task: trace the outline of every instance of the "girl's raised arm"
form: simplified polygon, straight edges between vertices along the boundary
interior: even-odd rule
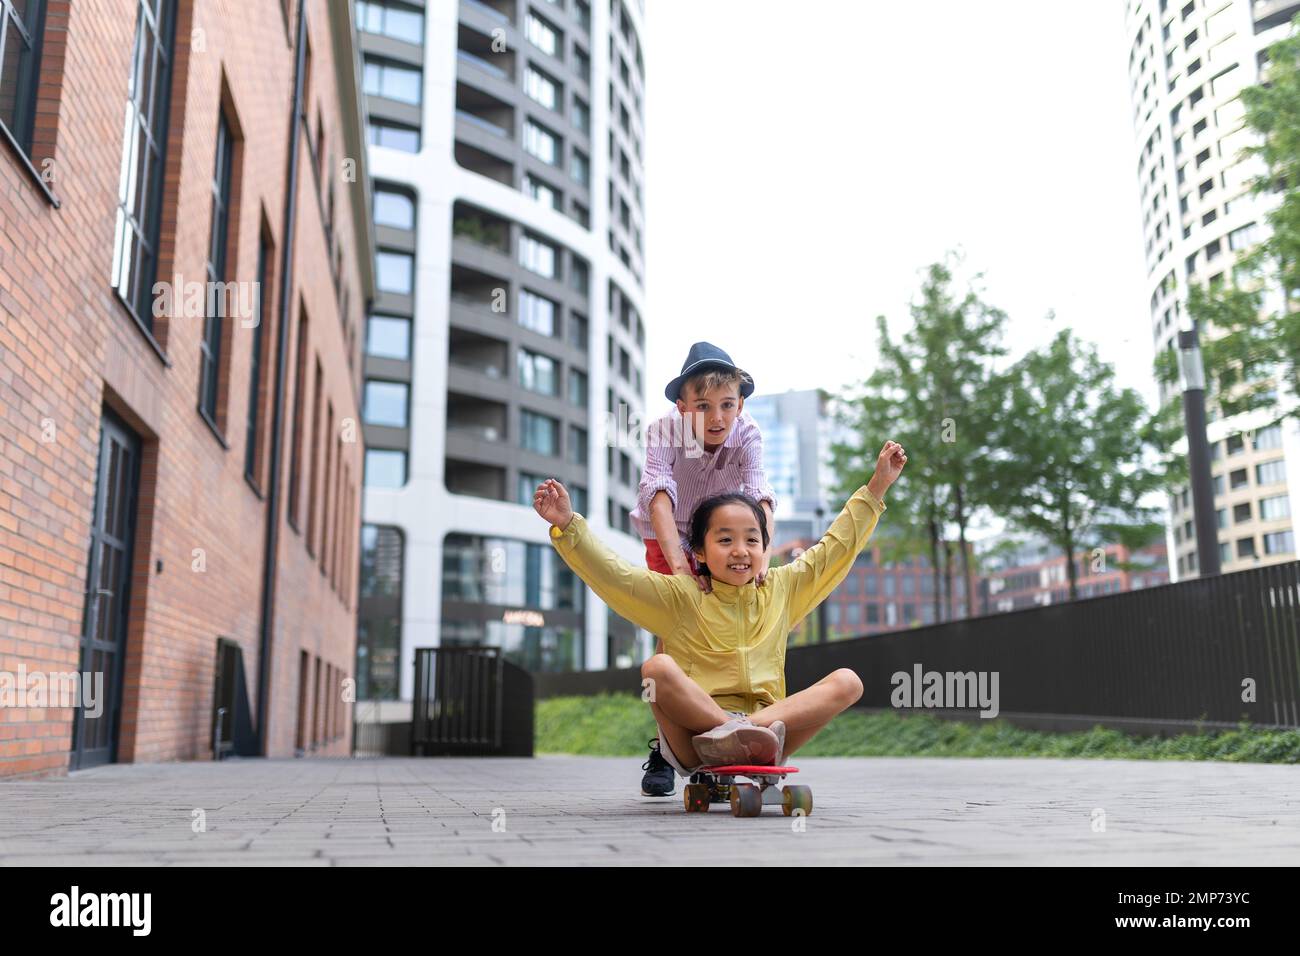
[[[672,633],[691,599],[686,595],[687,588],[698,593],[698,588],[683,576],[667,575],[629,564],[597,538],[581,515],[572,511],[567,492],[559,481],[549,480],[538,487],[533,504],[540,515],[551,523],[551,543],[561,558],[610,608],[626,619],[660,636]]]
[[[792,628],[829,595],[847,575],[856,557],[866,546],[886,508],[882,496],[897,478],[907,460],[903,448],[894,441],[887,441],[879,454],[875,471],[869,483],[860,487],[848,501],[822,539],[789,564],[770,571],[769,576],[786,589],[790,624]]]

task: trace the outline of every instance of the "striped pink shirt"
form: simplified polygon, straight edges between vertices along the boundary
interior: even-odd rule
[[[730,492],[743,492],[758,500],[767,500],[775,513],[776,497],[763,471],[761,430],[749,413],[740,413],[724,443],[713,452],[707,452],[696,439],[684,435],[684,416],[675,410],[648,425],[646,433],[646,459],[639,487],[637,507],[631,514],[632,523],[643,539],[656,538],[650,522],[650,504],[658,490],[666,491],[672,501],[675,520],[684,548],[689,535],[691,516],[700,502],[714,495]]]

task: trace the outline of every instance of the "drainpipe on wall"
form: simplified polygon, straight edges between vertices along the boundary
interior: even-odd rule
[[[299,0],[297,7],[293,101],[291,112],[280,282],[281,290],[278,314],[278,341],[271,438],[271,451],[261,610],[257,714],[258,756],[267,756],[271,674],[271,654],[275,606],[275,586],[281,489],[282,439],[290,325],[293,244],[296,209],[300,125],[299,121],[302,105],[306,41],[305,0]]]

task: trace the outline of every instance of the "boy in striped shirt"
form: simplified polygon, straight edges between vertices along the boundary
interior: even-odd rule
[[[763,471],[761,431],[753,418],[743,412],[744,400],[755,390],[752,378],[733,363],[727,353],[708,342],[693,344],[679,376],[669,383],[664,394],[677,408],[648,426],[646,436],[646,459],[639,487],[637,508],[631,514],[632,523],[645,542],[647,567],[660,573],[690,575],[704,592],[711,588],[708,576],[699,574],[688,541],[692,514],[700,501],[725,492],[743,492],[758,501],[766,517],[770,543],[775,537],[774,514],[776,499]],[[675,772],[661,754],[656,737],[650,744],[650,758],[643,766],[642,794],[649,796],[667,796],[675,793]],[[763,553],[755,581],[761,584],[770,562],[770,545]],[[661,637],[655,653],[664,653]]]

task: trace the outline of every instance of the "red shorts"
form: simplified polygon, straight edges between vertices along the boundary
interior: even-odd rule
[[[649,569],[670,576],[673,572],[664,555],[659,542],[655,539],[643,539],[646,549],[646,562]],[[698,574],[698,568],[693,554],[687,549],[686,557],[692,572]]]

